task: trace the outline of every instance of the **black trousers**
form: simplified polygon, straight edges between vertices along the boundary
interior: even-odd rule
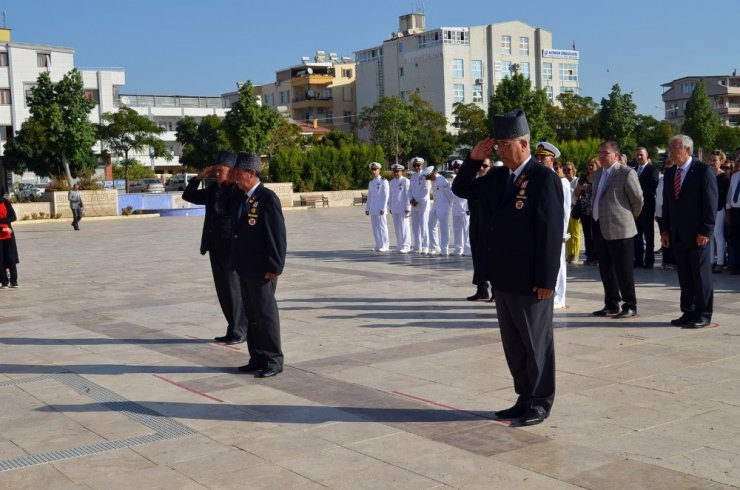
[[[81,207],[80,209],[76,209],[72,208],[71,210],[72,212],[73,220],[72,224],[75,229],[79,229],[79,223],[83,216]]]
[[[729,232],[727,235],[729,238],[729,246],[730,266],[735,270],[740,269],[740,208],[732,208],[725,211],[730,213],[730,223]]]
[[[593,231],[592,232],[593,224],[593,219],[591,215],[583,215],[581,218],[581,222],[585,244],[585,252],[587,260],[597,260],[594,248]]]
[[[600,275],[604,288],[605,297],[604,302],[606,307],[610,309],[618,309],[620,301],[624,302],[623,307],[636,309],[636,296],[634,278],[634,269],[633,265],[634,251],[633,238],[606,240],[601,233],[599,222],[595,221],[593,225],[593,233],[599,266]]]
[[[509,293],[494,289],[494,293],[502,342],[507,363],[514,381],[515,392],[519,395],[517,405],[527,408],[542,406],[549,413],[553,404],[555,392],[555,361],[552,323],[554,296],[544,300],[539,300],[533,295],[524,295]]]
[[[219,303],[227,323],[227,329],[226,336],[233,338],[247,338],[247,318],[242,297],[239,277],[230,265],[229,252],[219,249],[227,247],[223,246],[215,246],[208,252],[216,291]]]
[[[651,267],[655,264],[654,243],[654,210],[647,208],[643,208],[642,212],[635,221],[637,229],[637,234],[634,240],[634,264],[638,266],[644,266]]]
[[[283,368],[284,357],[281,348],[279,313],[275,297],[277,281],[260,278],[250,278],[240,277],[241,290],[247,318],[250,319],[247,331],[247,341],[250,358],[249,363],[263,367],[275,367],[279,369]]]
[[[9,264],[4,264],[2,267],[2,274],[0,277],[0,284],[6,286],[10,283],[16,284],[18,279],[17,267],[15,263],[11,263]],[[9,277],[6,271],[6,268],[9,272]]]
[[[704,320],[711,321],[713,306],[712,272],[711,268],[712,258],[709,244],[703,247],[699,247],[695,244],[679,241],[670,245],[674,253],[680,288],[680,303],[681,311],[693,320]]]

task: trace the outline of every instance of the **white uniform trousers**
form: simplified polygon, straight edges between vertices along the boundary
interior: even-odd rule
[[[566,291],[567,268],[565,251],[566,245],[564,242],[561,246],[560,266],[556,282],[554,297],[554,308],[556,309],[565,308]]]
[[[436,252],[445,255],[449,255],[449,240],[450,236],[449,223],[449,219],[451,211],[449,207],[443,206],[433,206],[429,216],[429,252],[432,253]]]
[[[466,214],[462,215],[457,215],[453,216],[453,233],[455,246],[454,253],[459,255],[461,254],[470,255],[469,228],[470,217]]]
[[[394,227],[397,244],[396,251],[401,252],[406,252],[410,250],[411,246],[410,218],[405,216],[405,213],[402,212],[391,215],[393,216]]]
[[[371,219],[373,234],[375,241],[375,250],[382,250],[384,251],[389,249],[389,236],[387,224],[386,215],[371,215]]]
[[[414,251],[421,253],[426,253],[429,248],[429,232],[428,223],[430,211],[430,202],[419,202],[417,205],[412,207],[411,214],[411,224],[414,241]]]
[[[725,215],[725,209],[721,209],[716,213],[715,225],[713,235],[710,241],[711,253],[710,257],[714,263],[715,252],[716,254],[716,264],[721,265],[725,265],[726,245],[726,240],[724,235]]]

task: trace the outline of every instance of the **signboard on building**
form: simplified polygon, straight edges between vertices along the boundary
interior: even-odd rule
[[[551,58],[572,59],[579,60],[579,51],[572,50],[550,49],[545,49],[542,54],[543,58]]]

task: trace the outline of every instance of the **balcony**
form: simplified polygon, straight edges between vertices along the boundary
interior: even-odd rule
[[[291,85],[294,87],[301,87],[310,85],[329,86],[333,81],[333,76],[329,75],[315,74],[307,74],[305,75],[291,78]]]
[[[330,109],[332,106],[334,100],[330,97],[321,97],[317,98],[303,97],[294,97],[292,104],[292,108],[297,110],[301,109],[316,108],[321,108]]]
[[[114,105],[118,107],[122,106],[135,107],[153,107],[176,108],[225,108],[225,101],[220,97],[175,96],[141,95],[126,95],[122,94],[114,99]]]

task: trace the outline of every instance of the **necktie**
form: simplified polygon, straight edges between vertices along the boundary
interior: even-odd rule
[[[736,203],[738,202],[738,198],[740,195],[740,179],[738,179],[737,182],[733,196],[733,202]]]
[[[681,186],[681,178],[682,168],[677,166],[673,185],[674,194],[674,198],[677,199],[679,198]]]
[[[510,174],[503,192],[502,192],[499,203],[499,206],[503,204],[515,191],[515,186],[516,174],[512,172]]]
[[[643,172],[644,168],[644,166],[638,166],[638,172],[637,170],[638,177],[640,177],[642,172]]]

